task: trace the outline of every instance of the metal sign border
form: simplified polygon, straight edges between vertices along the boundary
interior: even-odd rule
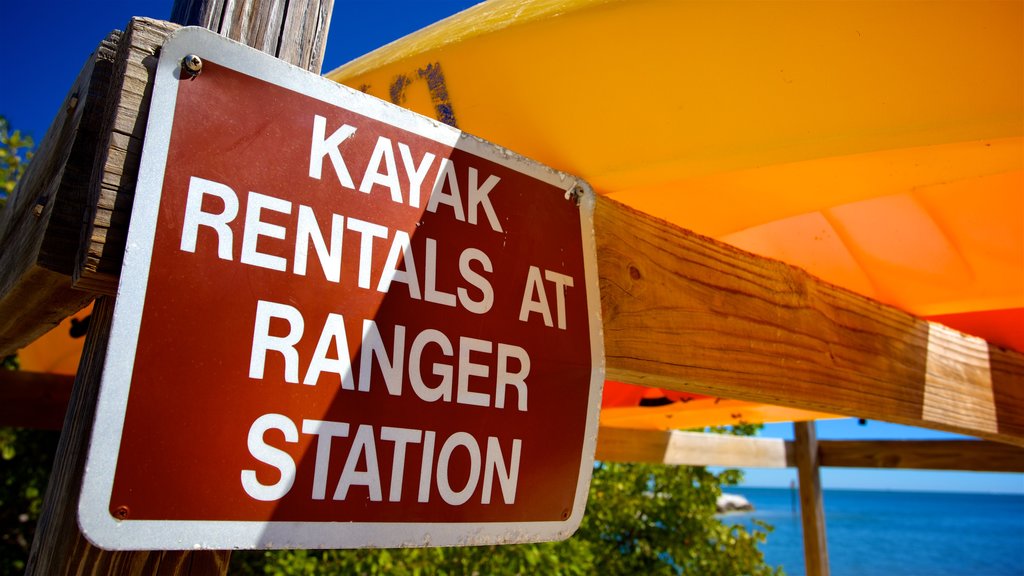
[[[605,367],[601,311],[593,220],[595,204],[594,192],[584,180],[552,169],[446,125],[333,82],[202,28],[189,27],[176,30],[163,45],[158,63],[131,222],[83,482],[78,511],[79,526],[88,540],[100,548],[116,550],[143,550],[390,547],[479,545],[557,540],[569,537],[582,521],[592,472]],[[592,361],[588,413],[575,502],[570,517],[563,521],[527,522],[433,523],[199,521],[116,520],[108,510],[116,468],[146,291],[182,62],[186,54],[195,54],[241,73],[384,122],[519,171],[566,191],[583,190],[579,197]]]

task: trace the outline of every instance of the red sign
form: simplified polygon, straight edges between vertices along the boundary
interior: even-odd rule
[[[129,239],[80,512],[84,534],[106,548],[332,547],[475,544],[556,539],[570,535],[581,519],[593,456],[602,362],[592,225],[593,195],[583,183],[427,119],[342,87],[197,28],[177,32],[162,50]],[[189,80],[178,64],[189,53],[204,61],[201,76]]]

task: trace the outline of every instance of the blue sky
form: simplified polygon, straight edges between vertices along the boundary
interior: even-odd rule
[[[110,30],[123,27],[132,15],[165,19],[169,16],[173,0],[103,1],[66,0],[58,7],[44,0],[29,1],[2,0],[2,16],[7,69],[0,92],[0,113],[8,118],[12,126],[41,140],[86,57]],[[471,0],[336,0],[323,70],[329,70],[391,41],[476,3]],[[937,490],[1024,493],[1024,474],[838,469],[822,469],[822,481],[825,488],[861,488],[899,490]],[[855,419],[818,422],[819,439],[884,439],[957,438],[949,434],[873,421],[861,427]],[[747,485],[788,487],[796,470],[762,470],[747,470]],[[761,436],[792,438],[792,426],[788,424],[768,425]]]
[[[173,0],[109,0],[90,2],[84,0],[32,1],[0,0],[0,16],[6,53],[17,59],[4,74],[0,91],[0,114],[7,117],[12,127],[34,136],[38,142],[44,134],[86,58],[111,30],[122,29],[132,16],[144,16],[161,19],[169,19]],[[477,3],[472,0],[335,0],[323,71],[330,70],[387,43]]]

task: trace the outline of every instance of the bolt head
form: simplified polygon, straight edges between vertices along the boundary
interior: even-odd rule
[[[182,61],[182,65],[186,72],[187,72],[194,76],[199,74],[202,70],[203,64],[202,60],[196,54],[188,54]]]

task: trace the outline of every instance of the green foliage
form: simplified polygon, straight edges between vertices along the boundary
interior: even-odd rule
[[[757,544],[764,541],[769,527],[764,525],[752,534],[741,527],[723,524],[716,516],[715,502],[723,486],[739,482],[739,472],[734,470],[717,475],[701,467],[605,463],[595,472],[591,493],[592,503],[577,537],[600,544],[592,547],[602,574],[771,574],[777,573],[765,565]]]
[[[28,161],[32,156],[31,148],[35,145],[31,136],[23,136],[19,130],[10,131],[6,118],[0,115],[0,207],[3,206],[25,169]]]
[[[23,574],[34,533],[59,436],[57,432],[23,430],[11,428],[0,428],[0,574]],[[19,131],[10,132],[7,120],[0,115],[0,207],[4,203],[22,174],[31,155],[32,139],[21,135]],[[0,358],[0,370],[17,370],[19,366],[17,356],[12,355]]]
[[[236,552],[232,557],[231,574],[288,576],[330,574],[458,575],[517,574],[573,575],[596,574],[634,574],[767,575],[782,574],[781,569],[768,567],[757,545],[764,541],[771,527],[758,521],[752,534],[741,526],[723,524],[716,516],[715,504],[723,486],[737,485],[743,477],[739,470],[726,470],[717,475],[702,467],[601,463],[595,467],[586,514],[576,535],[567,541],[555,543],[453,548],[384,550]],[[760,427],[747,425],[714,431],[742,435],[753,435]]]
[[[0,574],[23,574],[30,548],[59,437],[58,432],[0,428]]]

